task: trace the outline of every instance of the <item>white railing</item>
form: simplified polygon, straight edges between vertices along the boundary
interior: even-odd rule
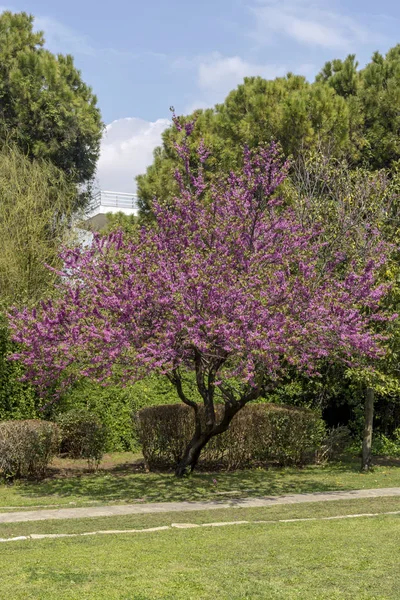
[[[137,194],[129,193],[124,193],[108,191],[99,191],[94,197],[91,207],[93,210],[102,206],[107,207],[126,209],[138,209],[137,198]]]

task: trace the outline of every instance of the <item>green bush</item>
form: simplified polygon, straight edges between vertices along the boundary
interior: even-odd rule
[[[104,425],[101,421],[98,416],[83,409],[75,409],[59,415],[57,422],[60,429],[61,441],[60,453],[73,459],[82,458],[88,461],[89,466],[97,467],[101,460],[105,449],[107,433]]]
[[[10,361],[7,356],[17,350],[17,346],[10,339],[10,335],[6,321],[0,313],[0,421],[13,420],[34,419],[38,418],[39,414],[37,407],[38,399],[32,386],[20,380],[24,373],[22,365],[17,361]]]
[[[66,394],[59,405],[55,406],[58,411],[81,410],[85,410],[96,415],[102,422],[106,430],[105,451],[128,451],[133,449],[134,445],[133,434],[131,424],[132,401],[131,394],[129,389],[115,386],[103,387],[98,384],[87,382],[83,382],[77,385]]]
[[[9,478],[28,477],[34,477],[38,478],[43,476],[50,461],[57,451],[59,444],[59,431],[57,425],[48,421],[28,420],[21,421],[6,421],[0,423],[0,471],[3,477]]]
[[[62,412],[74,409],[84,409],[97,415],[105,426],[107,433],[105,450],[109,452],[114,451],[136,451],[140,449],[140,444],[135,426],[132,428],[132,414],[147,406],[165,404],[177,402],[176,391],[165,376],[157,376],[153,375],[146,378],[134,384],[125,387],[114,385],[104,387],[98,384],[87,381],[83,381],[71,388],[58,404],[54,404],[55,418]]]
[[[221,435],[214,437],[203,450],[200,461],[208,466],[222,465],[229,469],[234,469],[269,463],[283,465],[294,464],[299,465],[314,459],[316,450],[320,445],[325,433],[325,427],[320,415],[310,410],[263,403],[245,406],[234,418],[228,431]],[[194,430],[194,422],[193,409],[183,404],[147,407],[137,413],[137,422],[144,458],[149,468],[172,467],[179,461]],[[217,406],[217,418],[222,414],[223,406]],[[203,406],[199,409],[204,416]]]
[[[372,451],[373,455],[382,456],[386,456],[396,458],[400,458],[400,427],[394,431],[393,437],[389,438],[383,434],[379,434],[373,437]]]

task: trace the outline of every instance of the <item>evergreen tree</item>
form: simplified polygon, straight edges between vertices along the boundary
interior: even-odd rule
[[[34,18],[26,13],[13,14],[7,10],[0,15],[0,142],[6,140],[16,142],[21,149],[32,158],[45,158],[62,170],[77,183],[87,182],[94,176],[102,132],[102,122],[96,99],[90,87],[83,82],[79,71],[75,68],[72,56],[54,55],[43,47],[45,42],[43,33],[33,31]]]

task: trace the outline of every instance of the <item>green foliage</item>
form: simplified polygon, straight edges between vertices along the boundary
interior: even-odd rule
[[[356,151],[360,159],[372,169],[389,167],[400,159],[400,143],[398,133],[400,125],[400,45],[396,45],[383,57],[378,51],[373,54],[371,62],[367,64],[365,68],[357,71],[358,64],[355,60],[355,55],[350,55],[345,61],[337,60],[327,63],[317,77],[317,81],[327,83],[333,88],[338,95],[347,99],[353,125],[351,137]]]
[[[63,411],[73,409],[85,409],[97,415],[105,426],[107,433],[105,451],[118,451],[137,450],[139,446],[136,428],[132,423],[132,416],[139,410],[147,406],[177,402],[176,392],[165,376],[151,376],[135,384],[124,387],[115,385],[105,387],[88,381],[82,381],[71,389],[62,399],[60,403],[54,406],[54,411]]]
[[[400,427],[390,434],[392,435],[387,435],[381,432],[377,432],[373,437],[372,446],[372,455],[379,457],[400,458]],[[360,435],[358,438],[355,438],[349,447],[349,452],[355,455],[361,454],[362,448],[362,440]]]
[[[338,158],[318,147],[316,150],[304,151],[292,164],[291,176],[283,190],[286,201],[292,205],[299,219],[307,225],[318,225],[323,227],[323,234],[327,244],[327,251],[332,255],[337,251],[343,252],[349,259],[362,257],[365,244],[363,240],[366,225],[379,229],[382,233],[382,237],[391,243],[395,242],[400,222],[399,213],[400,173],[396,170],[382,169],[372,172],[364,167],[354,167],[345,157]]]
[[[57,167],[43,160],[31,160],[14,144],[0,146],[0,420],[40,418],[39,406],[46,401],[41,402],[32,387],[28,383],[20,381],[25,371],[18,362],[8,360],[8,356],[19,349],[11,340],[5,315],[12,304],[31,305],[36,303],[46,294],[52,294],[58,276],[45,265],[56,268],[60,265],[59,254],[61,246],[72,240],[69,225],[76,197],[75,186],[68,182],[66,177]]]
[[[126,235],[133,237],[137,233],[138,229],[138,218],[134,215],[127,215],[122,212],[116,213],[107,213],[107,223],[102,233],[107,234],[118,229],[122,229]]]
[[[344,61],[337,59],[327,62],[317,76],[315,81],[322,82],[328,82],[338,95],[347,98],[350,96],[354,96],[359,92],[360,79],[357,72],[358,66],[355,55],[349,55]]]
[[[59,443],[59,432],[57,426],[53,423],[35,420],[24,420],[22,421],[7,421],[0,423],[0,473],[6,478],[29,477],[43,477],[47,467],[52,458],[57,451]]]
[[[306,148],[314,147],[322,142],[327,143],[334,150],[345,148],[348,141],[348,111],[345,101],[339,97],[326,85],[308,83],[304,77],[289,74],[286,78],[280,78],[270,81],[257,77],[248,78],[228,95],[224,103],[215,108],[216,134],[226,139],[231,153],[235,152],[238,159],[245,143],[254,147],[273,139],[277,140],[281,145],[285,155],[297,155]]]
[[[75,186],[69,183],[63,173],[52,164],[43,160],[31,160],[14,145],[6,145],[0,148],[0,307],[18,303],[25,305],[34,303],[41,299],[46,292],[53,287],[57,277],[46,265],[57,268],[60,264],[59,253],[62,246],[72,239],[69,227],[76,198]]]
[[[328,261],[338,253],[349,261],[364,261],[365,225],[381,231],[383,238],[393,246],[393,250],[380,274],[381,283],[390,284],[391,288],[381,306],[391,314],[399,313],[399,270],[398,251],[400,216],[399,207],[400,178],[398,169],[382,169],[372,172],[363,167],[352,168],[347,160],[325,155],[319,151],[304,152],[293,164],[290,181],[283,191],[286,199],[293,207],[301,221],[311,226],[315,225],[323,227],[326,244],[324,258]],[[344,369],[338,365],[321,365],[321,377],[311,382],[292,373],[278,391],[291,394],[295,403],[303,404],[305,400],[311,405],[319,403],[326,409],[347,405],[348,409],[347,422],[340,419],[330,424],[347,423],[357,437],[363,427],[363,408],[365,387],[373,387],[377,400],[377,427],[384,425],[380,415],[383,407],[382,398],[387,403],[397,402],[400,395],[398,368],[400,341],[399,318],[386,323],[378,322],[375,329],[386,336],[386,354],[381,360],[375,360],[372,371],[370,364],[359,364],[357,368]]]
[[[387,456],[393,458],[400,458],[400,427],[394,433],[391,439],[383,434],[377,434],[373,440],[372,451],[372,455],[383,456]]]
[[[23,374],[23,369],[20,363],[8,360],[8,355],[17,349],[11,341],[6,321],[0,314],[0,421],[8,420],[31,419],[38,418],[38,400],[32,386],[25,382],[20,381]]]
[[[211,109],[196,111],[186,119],[197,119],[191,143],[196,144],[201,137],[212,151],[213,159],[207,166],[207,176],[212,179],[217,171],[227,172],[239,168],[244,144],[254,147],[274,140],[280,143],[284,154],[295,158],[307,151],[322,149],[323,153],[340,158],[345,156],[353,166],[363,166],[368,170],[395,167],[400,159],[400,143],[398,133],[400,125],[400,44],[390,50],[385,57],[376,52],[367,66],[359,71],[355,55],[349,55],[344,61],[336,60],[326,63],[314,83],[307,82],[304,77],[289,74],[285,77],[269,81],[259,77],[250,77],[229,94],[223,103]],[[173,175],[177,162],[174,143],[181,135],[171,128],[163,132],[163,145],[155,150],[153,163],[144,174],[137,177],[141,219],[152,218],[151,205],[154,197],[166,202],[170,201],[176,189]]]
[[[86,410],[82,409],[74,409],[60,415],[57,419],[57,423],[60,429],[61,439],[61,443],[60,452],[70,458],[82,458],[87,460],[89,465],[97,467],[101,460],[105,450],[107,435],[106,428],[97,415]]]
[[[269,404],[248,405],[235,416],[228,431],[211,439],[202,452],[201,462],[210,466],[223,465],[230,470],[258,464],[275,463],[282,465],[291,464],[302,464],[306,461],[314,458],[315,451],[320,445],[325,433],[325,427],[319,415],[313,411]],[[184,404],[176,404],[145,408],[137,414],[142,451],[148,466],[153,469],[162,466],[173,467],[180,459],[193,434],[194,428],[194,410]],[[222,407],[217,407],[217,415],[222,415]],[[204,420],[204,409],[201,405],[200,412]]]
[[[33,158],[44,158],[49,160],[80,184],[93,178],[95,171],[102,131],[102,124],[96,98],[93,94],[91,88],[82,81],[80,72],[76,69],[71,56],[54,55],[43,47],[45,42],[42,32],[33,32],[33,17],[23,12],[15,14],[5,10],[0,17],[0,139],[14,140],[23,151]]]

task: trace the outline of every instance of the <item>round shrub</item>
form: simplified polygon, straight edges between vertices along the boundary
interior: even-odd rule
[[[44,476],[47,467],[53,457],[57,452],[59,444],[59,430],[56,424],[47,421],[31,420],[24,420],[20,421],[6,421],[0,423],[0,471],[3,477],[9,478],[28,477],[34,477],[39,478]]]
[[[107,433],[106,428],[98,416],[95,414],[83,409],[73,409],[58,416],[57,421],[61,435],[61,442],[60,453],[74,459],[80,458],[88,460],[89,466],[97,467],[103,456],[105,449],[107,437]]]
[[[229,469],[243,468],[263,464],[300,465],[315,459],[315,454],[325,434],[325,426],[319,414],[312,410],[264,403],[245,406],[234,418],[228,431],[211,439],[202,452],[200,462],[209,466],[222,465]],[[194,431],[194,417],[192,408],[182,404],[148,407],[138,412],[136,417],[143,454],[148,468],[173,467],[179,460]],[[216,406],[217,419],[222,417],[223,406]],[[204,417],[204,410],[201,405],[200,414]]]

